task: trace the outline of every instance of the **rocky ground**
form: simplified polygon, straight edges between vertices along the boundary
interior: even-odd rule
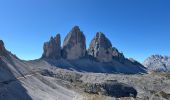
[[[76,96],[76,98],[80,97],[83,100],[107,100],[102,98],[106,98],[109,100],[113,100],[115,99],[115,95],[118,94],[124,96],[123,92],[120,92],[120,88],[115,84],[115,82],[118,84],[124,86],[121,88],[125,87],[129,87],[129,89],[133,89],[137,91],[136,99],[145,100],[169,100],[170,98],[170,74],[168,73],[153,73],[141,75],[130,75],[116,74],[112,74],[92,73],[86,73],[74,72],[61,69],[56,69],[51,72],[46,70],[40,73],[45,76],[52,77],[63,80],[64,80],[71,84],[68,86],[70,89],[79,93],[79,96]],[[108,89],[103,90],[108,92],[110,91],[116,94],[109,94],[105,93],[102,94],[102,86],[105,82],[108,83],[109,81],[111,82],[109,86],[110,90]],[[133,94],[133,91],[130,91],[125,88],[124,92],[125,90],[127,93],[131,93]],[[116,86],[118,88],[114,88],[115,92],[112,91],[112,86]],[[123,100],[126,99],[130,99],[130,97],[128,98],[122,98]],[[128,95],[133,97],[134,95]],[[96,98],[100,98],[101,99],[94,99]],[[86,98],[91,97],[88,99]]]
[[[117,98],[121,98],[121,100],[132,100],[135,98],[138,100],[170,100],[170,74],[165,72],[163,73],[159,73],[137,74],[117,74],[113,73],[113,74],[85,72],[79,72],[75,70],[72,71],[68,69],[65,69],[52,65],[44,60],[24,61],[17,59],[13,56],[7,56],[5,57],[1,56],[0,71],[0,100],[33,100],[90,100],[117,100]]]

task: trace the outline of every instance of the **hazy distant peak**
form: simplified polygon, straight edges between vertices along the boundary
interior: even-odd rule
[[[143,65],[147,67],[149,70],[154,71],[170,71],[170,57],[169,56],[165,56],[156,54],[157,55],[152,55],[146,59],[143,63]]]

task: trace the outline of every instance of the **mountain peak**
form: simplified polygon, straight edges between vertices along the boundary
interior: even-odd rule
[[[72,31],[80,31],[80,30],[79,26],[74,26],[72,29]]]
[[[74,26],[71,30],[67,35],[64,40],[63,46],[63,50],[62,54],[64,58],[71,60],[78,59],[85,56],[86,52],[86,39],[84,34],[80,29],[78,26]]]
[[[61,57],[61,43],[60,34],[57,34],[56,37],[51,37],[49,42],[44,43],[44,47],[42,48],[44,48],[44,52],[42,57],[44,58],[48,58],[57,59]]]
[[[152,55],[146,59],[143,63],[143,65],[149,69],[151,71],[170,71],[170,57],[156,54],[157,55]]]
[[[5,50],[4,42],[1,40],[0,41],[0,52],[4,52]]]
[[[97,32],[95,37],[93,39],[90,44],[90,46],[88,50],[88,54],[94,56],[92,57],[98,58],[96,59],[102,62],[108,62],[112,61],[112,45],[110,41],[104,34],[105,33],[99,32]]]

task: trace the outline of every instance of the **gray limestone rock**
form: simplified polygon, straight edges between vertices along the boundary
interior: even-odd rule
[[[166,56],[158,55],[153,55],[149,57],[143,62],[143,65],[149,69],[151,71],[166,71],[170,72],[170,57]]]
[[[52,36],[50,40],[51,41],[44,43],[44,47],[42,48],[44,48],[44,52],[42,57],[44,58],[57,59],[61,58],[61,45],[60,34],[57,34],[56,37],[53,38]]]
[[[96,58],[98,61],[103,62],[111,62],[112,60],[112,45],[108,38],[101,32],[97,32],[96,36],[94,37],[90,44],[90,46],[88,50],[88,54]]]
[[[86,41],[85,37],[83,33],[79,28],[80,27],[76,26],[72,28],[72,29],[67,35],[64,40],[63,46],[63,50],[62,52],[63,58],[70,60],[73,60],[81,58],[85,56],[86,54]]]
[[[137,96],[137,92],[136,89],[126,84],[122,83],[112,80],[109,80],[103,83],[98,83],[94,84],[88,83],[83,87],[85,87],[84,91],[91,94],[99,94],[106,95],[118,98],[123,97],[135,97]]]

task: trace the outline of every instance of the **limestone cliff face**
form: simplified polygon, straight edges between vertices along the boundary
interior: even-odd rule
[[[57,34],[56,37],[51,37],[50,41],[45,43],[44,44],[44,48],[43,46],[44,52],[42,57],[45,58],[57,59],[61,58],[61,43],[60,34]]]
[[[90,46],[88,50],[88,54],[96,58],[98,61],[103,62],[111,62],[112,60],[112,45],[110,41],[103,33],[99,32],[98,31],[95,37],[94,37],[90,44]]]
[[[69,60],[73,60],[78,59],[85,56],[86,54],[86,41],[85,37],[83,33],[79,28],[80,27],[76,26],[72,28],[72,29],[67,35],[64,40],[62,53],[63,57],[64,58]]]

